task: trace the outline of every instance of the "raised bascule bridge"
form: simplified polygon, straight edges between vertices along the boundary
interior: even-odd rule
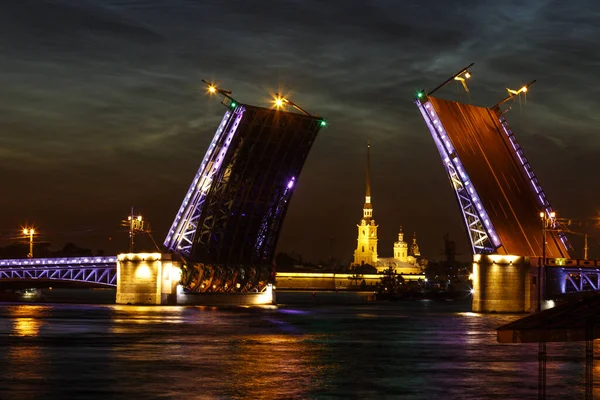
[[[286,212],[307,157],[320,129],[327,125],[324,119],[309,113],[290,100],[277,94],[273,108],[265,108],[239,102],[227,91],[205,81],[209,94],[221,94],[226,111],[212,139],[163,243],[166,252],[120,254],[116,257],[92,257],[86,258],[2,260],[0,267],[0,280],[46,280],[67,281],[117,287],[117,304],[143,304],[188,303],[195,294],[231,295],[228,301],[222,296],[220,302],[227,302],[245,293],[266,293],[270,299],[275,275],[273,264],[274,254]]]
[[[471,77],[470,64],[429,93],[422,91],[418,93],[415,102],[431,134],[456,197],[473,253],[473,311],[486,312],[514,312],[533,311],[546,300],[554,299],[567,291],[596,290],[600,288],[599,262],[592,260],[578,260],[569,258],[570,246],[563,229],[517,139],[509,127],[502,108],[503,104],[527,91],[532,82],[518,90],[508,90],[509,96],[492,107],[481,107],[435,97],[434,93],[450,82],[459,80],[467,91],[466,80]]]
[[[186,290],[194,292],[225,292],[262,291],[268,283],[274,282],[273,258],[282,225],[295,186],[307,157],[319,131],[327,123],[321,118],[310,114],[287,99],[277,95],[274,108],[265,108],[239,103],[231,97],[230,93],[209,85],[209,91],[223,94],[226,111],[168,233],[164,242],[165,247],[183,259],[183,272],[182,281]],[[295,113],[280,110],[285,104],[301,112]]]

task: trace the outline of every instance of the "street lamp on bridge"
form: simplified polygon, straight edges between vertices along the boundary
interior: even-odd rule
[[[544,210],[539,213],[542,223],[542,259],[539,264],[538,279],[538,295],[537,310],[539,313],[542,309],[541,304],[545,297],[545,281],[544,277],[545,273],[546,255],[546,233],[549,228],[554,228],[556,216],[555,211],[548,212]],[[546,400],[546,367],[547,359],[546,342],[541,339],[538,343],[538,398],[542,400]]]
[[[556,214],[554,211],[550,212],[543,211],[539,213],[542,223],[542,259],[540,264],[539,262],[538,287],[539,285],[538,296],[538,300],[537,311],[541,311],[541,304],[545,297],[545,292],[544,294],[545,286],[545,279],[544,279],[546,259],[546,234],[548,229],[554,228],[555,223],[556,219]]]
[[[33,256],[33,236],[35,232],[36,231],[32,228],[25,228],[23,229],[23,233],[25,236],[29,236],[29,252],[27,256],[28,258],[32,258]]]
[[[129,252],[132,253],[134,252],[134,239],[136,234],[141,233],[150,233],[149,226],[143,218],[142,215],[134,215],[134,210],[132,205],[130,214],[126,220],[122,220],[121,225],[129,228],[129,236],[130,240],[129,247]]]

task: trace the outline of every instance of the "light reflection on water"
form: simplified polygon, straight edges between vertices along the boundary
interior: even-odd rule
[[[304,308],[285,307],[279,308],[153,307],[66,305],[0,305],[0,399],[126,398],[131,399],[173,398],[359,398],[454,399],[504,398],[513,399],[537,398],[537,345],[506,345],[496,343],[495,328],[520,316],[482,315],[468,312],[468,304],[441,304],[430,302],[406,302],[393,304]],[[548,344],[548,393],[553,398],[582,398],[584,343],[570,344]],[[594,372],[600,375],[600,366],[595,366]]]

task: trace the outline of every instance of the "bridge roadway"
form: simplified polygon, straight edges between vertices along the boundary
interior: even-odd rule
[[[481,199],[483,205],[501,242],[501,247],[496,250],[497,254],[518,255],[536,257],[542,256],[542,226],[539,215],[540,210],[549,207],[543,192],[514,136],[505,123],[502,114],[497,110],[429,97],[430,101],[455,149],[455,154],[450,156],[458,156]],[[566,249],[555,232],[547,232],[547,257],[567,257]]]
[[[19,281],[26,280],[76,282],[105,286],[115,287],[117,283],[116,275],[117,265],[117,256],[98,257],[89,257],[45,258],[17,259],[4,259],[0,260],[0,281]]]

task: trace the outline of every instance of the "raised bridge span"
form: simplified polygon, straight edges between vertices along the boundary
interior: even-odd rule
[[[571,259],[569,253],[572,249],[539,182],[516,137],[510,128],[500,105],[527,90],[527,85],[517,91],[509,91],[509,97],[492,107],[482,107],[435,97],[431,94],[453,79],[462,80],[470,77],[467,67],[428,94],[420,92],[415,101],[437,148],[459,207],[474,256],[473,273],[473,311],[521,312],[533,310],[547,300],[571,290],[600,289],[597,261]]]
[[[165,253],[141,254],[123,254],[118,257],[89,257],[45,259],[1,260],[0,265],[0,281],[19,280],[58,280],[110,286],[117,285],[117,303],[138,303],[159,304],[175,294],[175,284],[181,284],[181,289],[187,293],[217,293],[236,294],[265,292],[274,281],[275,273],[273,266],[274,253],[288,207],[305,162],[320,129],[326,125],[324,118],[311,114],[286,98],[279,101],[301,113],[286,111],[285,107],[265,108],[239,102],[231,96],[231,92],[209,85],[209,92],[224,95],[223,104],[226,110],[220,122],[163,243]]]

